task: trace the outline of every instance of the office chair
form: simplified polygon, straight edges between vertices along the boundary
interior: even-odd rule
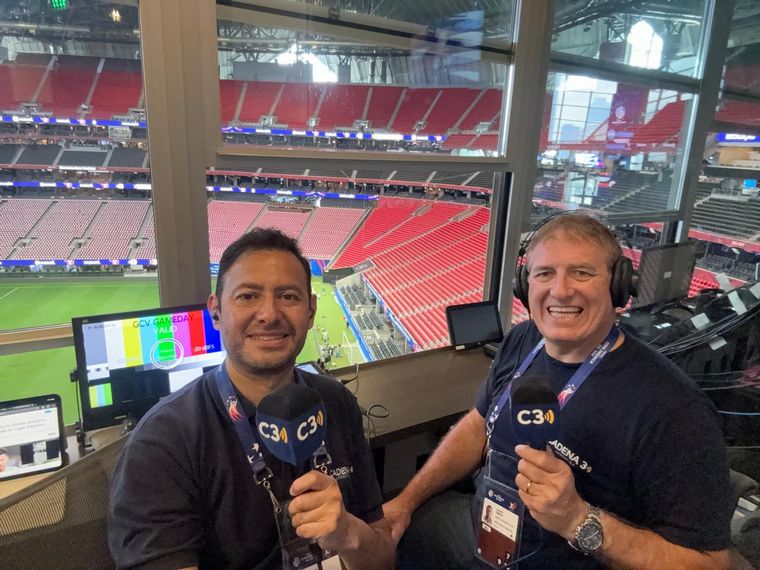
[[[122,437],[45,478],[0,501],[0,568],[7,570],[20,570],[45,568],[78,569],[85,567],[89,569],[114,568],[108,549],[106,535],[106,521],[108,510],[108,484],[126,438]]]

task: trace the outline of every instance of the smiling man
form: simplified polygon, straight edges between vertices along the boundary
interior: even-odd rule
[[[282,568],[283,560],[273,502],[265,486],[256,481],[238,433],[247,425],[255,443],[255,409],[263,397],[292,382],[316,389],[325,405],[327,432],[325,447],[331,459],[326,472],[281,462],[262,445],[254,446],[271,472],[271,490],[278,502],[286,506],[297,535],[339,555],[348,568],[390,568],[393,564],[393,546],[387,521],[383,517],[380,492],[355,397],[336,380],[300,371],[294,366],[316,314],[316,297],[312,295],[310,268],[294,240],[274,229],[254,229],[230,245],[221,258],[216,291],[207,302],[228,354],[223,364],[159,403],[145,415],[127,442],[112,480],[108,546],[119,568]],[[248,419],[233,423],[220,394],[226,384]]]
[[[532,320],[515,327],[504,341],[477,396],[476,405],[448,434],[428,461],[401,494],[383,507],[397,541],[409,526],[412,513],[430,497],[474,471],[483,461],[488,449],[488,472],[496,482],[510,487],[524,503],[528,515],[523,526],[520,557],[530,556],[519,568],[728,568],[729,525],[733,509],[730,501],[728,468],[719,419],[713,407],[681,371],[652,349],[616,329],[614,300],[626,284],[618,261],[623,253],[613,233],[597,220],[579,213],[555,217],[540,227],[527,247],[527,299]],[[538,376],[548,377],[562,404],[559,436],[544,451],[517,444],[505,394],[519,371],[527,382]],[[481,496],[494,483],[480,481]],[[616,303],[626,305],[629,287]],[[474,560],[475,567],[489,567],[482,560]],[[476,535],[482,525],[475,523]]]

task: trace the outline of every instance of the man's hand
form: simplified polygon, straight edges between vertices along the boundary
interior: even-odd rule
[[[409,526],[411,521],[411,517],[413,509],[409,508],[405,502],[399,497],[397,497],[383,505],[383,509],[385,516],[391,527],[391,534],[394,544],[397,546],[401,538]]]
[[[290,501],[289,510],[292,517],[292,522],[297,534],[301,537],[317,541],[322,549],[334,551],[340,551],[351,547],[348,529],[348,522],[349,516],[345,509],[340,489],[336,480],[328,475],[316,470],[312,470],[294,481],[290,489],[290,493],[294,498]]]
[[[567,464],[553,455],[550,451],[540,451],[525,445],[518,445],[515,450],[520,459],[515,482],[521,497],[534,519],[545,529],[555,533],[568,540],[574,538],[575,528],[587,517],[587,505],[576,492],[573,473]]]

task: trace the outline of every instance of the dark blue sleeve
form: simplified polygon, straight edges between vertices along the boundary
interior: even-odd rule
[[[111,554],[118,568],[180,568],[199,565],[198,553],[202,547],[202,522],[199,515],[197,486],[194,482],[186,445],[171,435],[173,431],[164,418],[154,416],[139,426],[125,446],[110,484],[110,509],[108,523],[108,541]]]

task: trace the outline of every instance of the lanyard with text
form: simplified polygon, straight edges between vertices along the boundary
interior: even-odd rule
[[[605,340],[595,348],[569,380],[558,397],[560,409],[563,409],[603,358],[608,354],[619,338],[620,330],[617,325],[613,325]],[[542,338],[523,361],[508,384],[504,389],[500,398],[489,417],[486,430],[490,439],[494,426],[501,412],[506,405],[510,397],[510,388],[513,381],[523,375],[545,344],[545,339]]]
[[[282,507],[271,489],[271,480],[273,476],[271,469],[267,466],[260,449],[260,445],[247,417],[243,411],[224,362],[216,368],[215,375],[216,385],[228,415],[234,426],[239,439],[242,445],[253,474],[256,484],[260,485],[268,492],[276,512],[280,512]],[[330,459],[323,441],[321,446],[315,451],[312,460],[313,468],[326,472]],[[299,381],[297,375],[295,381]]]

